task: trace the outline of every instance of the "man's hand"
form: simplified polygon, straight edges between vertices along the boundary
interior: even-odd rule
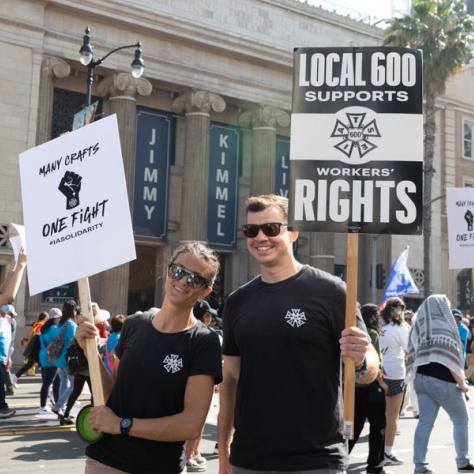
[[[85,350],[85,341],[88,339],[94,339],[99,336],[99,332],[95,325],[87,321],[83,321],[79,323],[79,324],[75,334],[75,338],[82,349]]]
[[[340,347],[343,357],[349,357],[353,359],[356,367],[362,364],[368,350],[370,342],[366,333],[357,327],[351,327],[343,330],[341,334]]]
[[[75,173],[67,170],[65,174],[61,180],[58,188],[60,192],[64,194],[67,200],[66,207],[68,210],[77,207],[79,204],[79,193],[81,189],[81,185],[82,177]]]
[[[111,409],[103,405],[92,408],[90,415],[90,422],[92,427],[94,431],[99,432],[112,434],[116,435],[121,433],[120,428],[120,419]]]

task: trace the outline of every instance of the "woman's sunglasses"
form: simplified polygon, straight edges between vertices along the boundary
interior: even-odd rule
[[[274,237],[280,234],[282,226],[288,226],[284,223],[274,222],[266,223],[260,225],[256,224],[246,224],[242,226],[242,231],[246,238],[255,238],[258,234],[260,230],[268,237]],[[287,228],[291,231],[290,227]]]
[[[186,277],[186,283],[189,287],[193,289],[197,289],[203,287],[207,287],[211,286],[212,281],[204,277],[198,273],[193,272],[180,265],[173,262],[168,265],[168,276],[175,280],[180,280],[184,277]]]

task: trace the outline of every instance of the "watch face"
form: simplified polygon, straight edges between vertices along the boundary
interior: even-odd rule
[[[121,428],[125,430],[129,428],[130,428],[131,424],[132,424],[132,420],[129,418],[123,418],[122,420],[121,418],[120,424]]]

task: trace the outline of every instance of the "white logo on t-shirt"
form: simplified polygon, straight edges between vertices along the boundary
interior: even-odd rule
[[[306,323],[307,321],[306,317],[304,312],[299,309],[292,309],[288,311],[287,312],[285,318],[286,322],[293,327],[299,327]]]
[[[164,368],[168,371],[167,372],[175,373],[179,371],[183,368],[183,363],[182,358],[178,357],[180,356],[175,354],[169,354],[171,355],[167,355],[163,361]]]

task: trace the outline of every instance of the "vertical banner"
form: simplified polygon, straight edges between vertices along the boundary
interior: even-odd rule
[[[142,238],[165,239],[167,228],[168,188],[169,168],[172,146],[172,138],[174,134],[174,120],[172,114],[144,108],[137,108],[137,131],[133,211],[133,225],[135,237]]]
[[[290,223],[297,229],[306,231],[351,232],[382,234],[421,234],[422,225],[423,116],[422,111],[422,52],[414,49],[379,47],[356,48],[296,48],[294,54],[294,74],[290,156],[291,179],[290,192]]]
[[[449,253],[449,269],[455,269],[474,268],[474,187],[462,187],[460,188],[447,188],[447,207],[448,229]]]
[[[276,143],[276,155],[275,178],[275,194],[280,196],[287,197],[289,189],[289,160],[290,142],[287,137],[277,136]]]
[[[208,197],[208,211],[207,236],[209,244],[222,247],[234,247],[236,243],[236,236],[238,191],[240,140],[240,131],[235,127],[211,123],[210,128],[210,151]]]

